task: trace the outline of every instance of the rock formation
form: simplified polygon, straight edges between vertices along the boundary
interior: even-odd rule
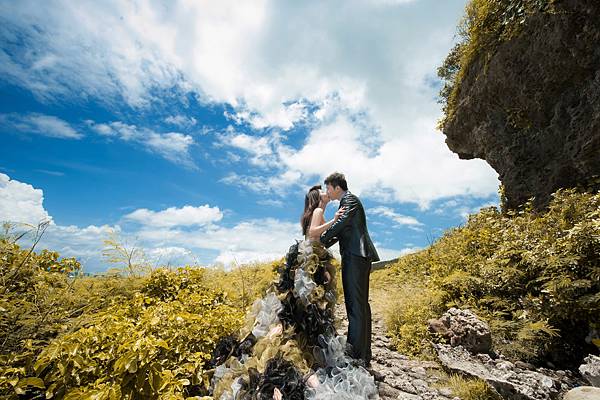
[[[492,343],[490,330],[488,324],[477,317],[473,312],[452,307],[438,319],[433,319],[428,321],[429,330],[448,340],[452,346],[462,345],[466,349],[475,354],[480,353],[489,353]]]
[[[594,355],[590,355],[584,359],[584,363],[579,367],[579,371],[584,378],[593,386],[600,387],[600,357]]]
[[[506,399],[525,400],[538,400],[559,399],[566,392],[582,383],[576,375],[569,371],[553,370],[541,368],[536,370],[523,369],[516,364],[502,358],[493,359],[487,354],[473,355],[461,346],[454,347],[443,344],[434,344],[441,364],[448,369],[454,372],[467,375],[484,380]]]
[[[498,37],[492,45],[487,41],[484,48],[470,48],[471,57],[466,59],[451,53],[440,76],[452,82],[445,89],[447,98],[450,85],[455,89],[446,107],[446,116],[441,125],[448,147],[462,159],[480,158],[486,160],[498,173],[503,185],[507,208],[514,209],[533,196],[535,208],[542,209],[549,203],[551,193],[560,188],[582,185],[595,190],[599,188],[600,162],[600,44],[600,2],[593,0],[559,0],[544,2],[537,0],[512,1],[500,0],[500,11],[491,16],[480,17],[486,10],[478,11],[478,29],[488,28],[487,23],[498,14],[507,20],[499,22],[500,30],[489,37]],[[518,26],[516,34],[501,38],[504,27],[512,24]]]

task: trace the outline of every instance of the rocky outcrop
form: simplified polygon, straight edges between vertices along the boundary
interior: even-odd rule
[[[452,346],[462,345],[466,349],[475,354],[480,353],[489,353],[492,343],[490,329],[487,323],[479,319],[474,313],[469,310],[463,310],[452,307],[438,319],[432,319],[428,321],[428,326],[430,331],[448,340]]]
[[[473,355],[461,346],[454,347],[443,344],[435,344],[435,348],[440,362],[448,369],[454,372],[484,380],[506,399],[524,400],[537,400],[560,399],[563,394],[570,389],[581,384],[577,377],[569,371],[556,371],[542,368],[535,370],[524,369],[503,358],[492,359],[488,354]]]
[[[498,173],[503,184],[507,207],[514,209],[533,196],[536,209],[544,208],[549,202],[551,194],[559,188],[585,185],[597,190],[600,185],[593,177],[600,175],[600,45],[600,2],[593,0],[558,0],[553,2],[556,12],[538,12],[528,16],[518,34],[498,44],[486,63],[487,51],[481,51],[464,72],[457,95],[452,115],[442,126],[448,147],[462,159],[480,158],[486,160]]]
[[[600,357],[593,355],[589,355],[584,359],[584,363],[579,367],[579,371],[584,378],[593,386],[600,387]]]
[[[413,360],[406,356],[401,354],[394,350],[390,340],[385,334],[386,329],[380,314],[374,308],[372,316],[372,350],[373,358],[371,362],[373,369],[385,376],[385,380],[377,383],[380,400],[459,400],[448,387],[444,387],[442,375],[436,373],[442,369],[440,364],[434,361]],[[338,305],[335,310],[336,320],[340,322],[338,328],[340,332],[346,332],[348,327],[347,315],[343,305]]]

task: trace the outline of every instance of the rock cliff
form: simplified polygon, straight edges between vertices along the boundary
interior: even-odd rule
[[[451,52],[438,73],[447,83],[441,94],[446,100],[445,118],[439,123],[448,147],[463,159],[481,158],[487,161],[498,173],[503,184],[507,208],[515,209],[533,195],[535,208],[544,208],[557,188],[581,186],[599,189],[597,177],[600,173],[600,3],[596,0],[530,0],[489,2],[473,0],[467,7],[463,28],[464,41]]]

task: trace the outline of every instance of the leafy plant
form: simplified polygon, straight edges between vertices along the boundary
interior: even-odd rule
[[[414,309],[424,307],[419,313],[423,315],[439,314],[440,304],[432,301],[421,301],[423,293],[436,293],[436,298],[442,299],[442,308],[453,306],[470,308],[490,323],[495,350],[508,356],[536,362],[547,360],[566,366],[577,364],[587,353],[595,351],[585,341],[586,335],[592,330],[600,311],[600,193],[579,192],[575,189],[561,189],[554,193],[547,213],[533,212],[532,198],[522,208],[502,214],[496,207],[485,208],[470,216],[464,225],[449,230],[427,249],[403,257],[387,272],[401,281],[410,277],[405,284],[406,300],[399,299],[397,307],[390,312],[392,336],[396,336],[398,345],[406,350],[402,340],[418,342],[419,338],[410,338],[408,331],[424,339],[429,338],[424,326],[415,328]],[[425,287],[415,293],[413,287]]]

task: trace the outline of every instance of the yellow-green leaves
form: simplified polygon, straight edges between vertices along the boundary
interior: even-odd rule
[[[30,377],[26,378],[20,379],[14,388],[16,393],[19,394],[25,394],[25,390],[28,386],[32,386],[41,389],[45,389],[45,385],[43,380],[39,378],[35,377]]]
[[[547,353],[560,354],[565,363],[576,359],[586,344],[586,335],[592,330],[600,311],[600,193],[580,193],[572,188],[555,192],[548,211],[542,214],[532,211],[531,201],[521,209],[502,214],[494,207],[482,208],[478,213],[470,215],[465,225],[447,231],[428,248],[401,258],[387,273],[403,283],[406,300],[399,299],[389,317],[397,346],[412,354],[410,349],[425,350],[419,339],[409,336],[414,335],[427,339],[426,327],[415,325],[423,322],[427,315],[439,312],[440,304],[428,300],[433,292],[440,291],[445,306],[469,307],[490,323],[495,349],[508,356],[534,361],[542,359]]]

